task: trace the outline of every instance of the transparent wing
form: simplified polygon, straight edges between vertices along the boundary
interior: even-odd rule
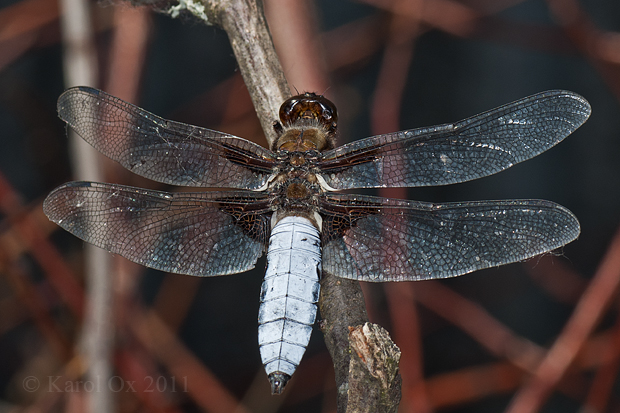
[[[245,191],[189,193],[168,193],[118,185],[87,182],[70,182],[54,190],[45,200],[43,208],[46,215],[60,226],[83,240],[145,266],[169,272],[199,276],[213,276],[242,272],[253,268],[257,260],[264,252],[269,229],[268,203],[265,197],[254,192]]]
[[[456,276],[482,269],[523,260],[565,245],[575,239],[580,231],[579,223],[572,213],[558,204],[541,200],[516,200],[469,202],[438,204],[363,196],[328,194],[321,199],[323,255],[323,269],[341,277],[366,281],[395,281],[436,279]]]
[[[58,115],[85,140],[98,150],[134,173],[156,181],[174,185],[200,187],[217,187],[255,190],[265,185],[272,172],[273,157],[270,151],[249,141],[220,132],[163,119],[142,109],[96,89],[85,87],[76,87],[65,91],[58,99]]]
[[[421,186],[441,185],[467,181],[493,174],[540,154],[564,139],[586,121],[591,111],[589,104],[583,97],[568,91],[547,91],[525,98],[456,123],[427,128],[415,129],[371,137],[344,145],[324,153],[320,168],[327,184],[337,190],[355,188]]]

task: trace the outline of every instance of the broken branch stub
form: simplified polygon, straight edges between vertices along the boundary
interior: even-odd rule
[[[401,378],[399,373],[400,349],[393,343],[387,330],[376,324],[366,323],[362,325],[350,328],[349,339],[352,353],[350,361],[347,412],[397,412],[400,400]]]

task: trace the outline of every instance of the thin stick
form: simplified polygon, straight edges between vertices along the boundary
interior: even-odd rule
[[[80,341],[80,349],[84,356],[87,379],[93,382],[107,382],[112,375],[111,361],[114,331],[111,308],[111,298],[110,255],[104,250],[87,244],[85,248],[86,262],[86,292],[87,296],[83,329]],[[64,64],[65,82],[66,86],[85,85],[94,85],[97,78],[97,65],[88,2],[81,0],[62,0],[61,5],[61,19],[64,48]],[[74,174],[79,179],[101,181],[102,175],[96,151],[74,133],[69,133]],[[107,413],[115,410],[113,393],[104,385],[100,391],[86,393],[88,411],[92,413]]]
[[[272,40],[265,20],[262,1],[244,0],[204,0],[205,13],[209,24],[214,24],[225,30],[228,36],[245,83],[249,91],[257,114],[270,147],[273,145],[276,136],[272,123],[277,120],[280,106],[284,100],[291,96],[290,90],[274,48]]]
[[[538,412],[555,387],[566,372],[616,294],[620,285],[620,231],[618,229],[606,254],[593,279],[586,290],[560,335],[538,368],[536,373],[514,398],[507,410],[510,413]]]

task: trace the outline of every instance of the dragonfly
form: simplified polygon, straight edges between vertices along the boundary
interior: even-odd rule
[[[363,188],[416,187],[453,184],[489,176],[542,153],[567,137],[587,120],[591,111],[588,101],[573,92],[558,90],[541,92],[458,122],[379,135],[336,146],[337,110],[333,103],[321,95],[306,92],[284,101],[274,126],[277,137],[270,149],[229,134],[165,119],[94,88],[77,87],[66,90],[58,99],[58,116],[93,147],[134,173],[165,184],[216,189],[202,192],[164,192],[108,183],[69,182],[53,190],[43,203],[44,212],[52,221],[83,240],[145,266],[172,273],[206,277],[234,274],[252,269],[261,255],[267,254],[266,272],[260,293],[258,339],[261,358],[274,394],[280,394],[300,363],[316,318],[322,272],[349,279],[372,282],[409,281],[450,278],[481,269],[524,260],[561,247],[577,238],[581,230],[577,218],[565,207],[546,200],[505,200],[435,203],[342,193],[338,191]]]

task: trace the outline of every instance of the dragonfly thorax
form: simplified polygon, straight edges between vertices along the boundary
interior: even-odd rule
[[[310,162],[304,162],[301,166],[290,165],[282,169],[272,182],[269,190],[272,196],[272,207],[275,212],[272,218],[272,227],[281,219],[287,216],[302,216],[312,222],[315,227],[321,229],[321,219],[318,213],[318,199],[323,190],[316,175],[309,168]],[[295,154],[293,159],[304,154]]]
[[[310,194],[310,191],[305,183],[301,182],[292,182],[287,186],[286,193],[286,197],[289,199],[294,199],[303,200],[308,198]]]

